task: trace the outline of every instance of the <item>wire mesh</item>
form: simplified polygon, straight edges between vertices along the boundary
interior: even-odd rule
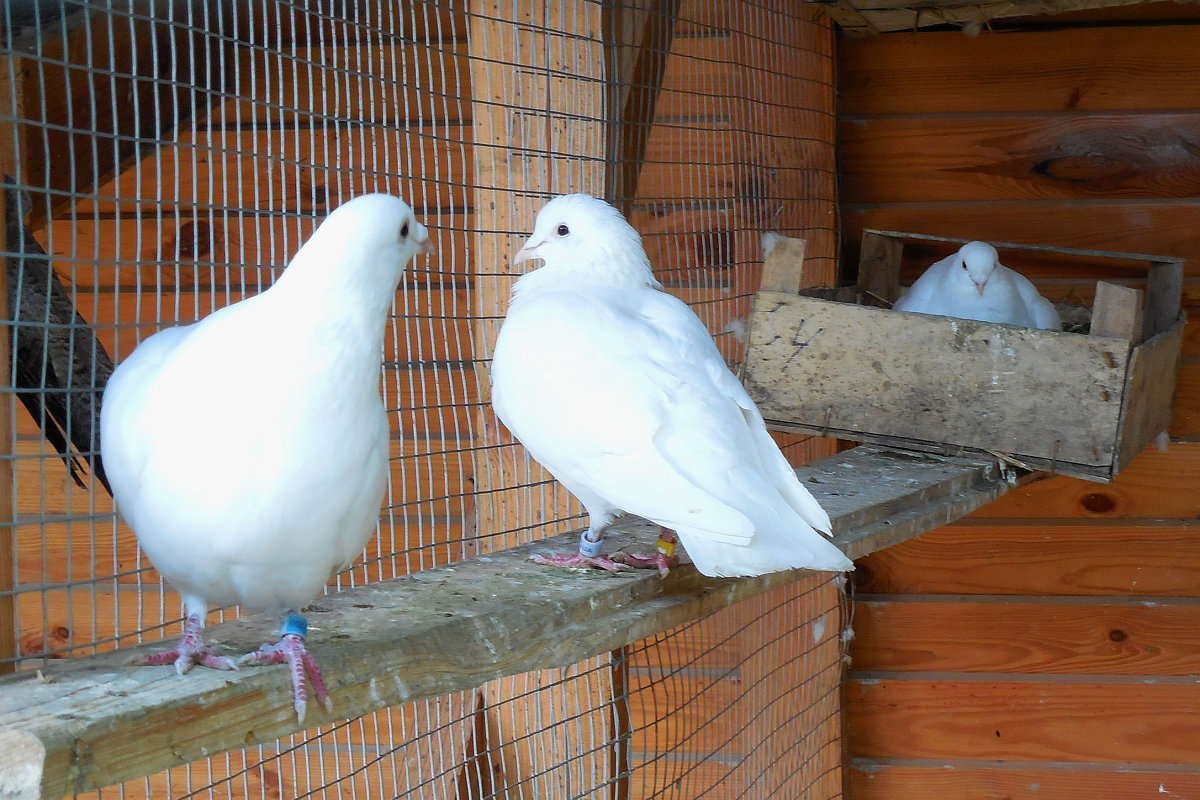
[[[66,375],[11,348],[12,514],[0,531],[0,617],[16,621],[11,636],[0,636],[0,670],[24,669],[178,634],[180,599],[145,560],[92,468],[91,406],[110,368],[156,329],[194,320],[267,287],[324,214],[353,195],[382,190],[405,196],[436,237],[437,256],[411,264],[398,293],[383,355],[381,388],[393,425],[391,475],[379,526],[359,562],[330,581],[329,590],[393,577],[580,526],[583,510],[496,425],[485,402],[488,349],[507,301],[511,256],[546,198],[570,190],[605,195],[628,212],[665,287],[695,307],[734,367],[741,357],[742,322],[757,284],[763,230],[807,237],[809,282],[832,281],[835,251],[831,40],[828,26],[787,2],[600,2],[327,0],[208,3],[44,0],[0,9],[5,57],[0,80],[0,155],[5,176],[10,338],[76,365]],[[830,579],[814,578],[587,662],[495,681],[474,691],[401,706],[102,790],[100,796],[516,798],[633,797],[838,797],[841,592]],[[71,409],[61,436],[76,443],[73,470],[54,447],[52,414],[27,402],[56,397]],[[798,461],[821,453],[824,445],[792,436],[781,440]]]

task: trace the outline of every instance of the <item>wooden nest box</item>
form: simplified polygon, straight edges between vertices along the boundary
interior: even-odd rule
[[[1087,334],[1027,329],[1015,326],[901,312],[859,303],[880,302],[888,306],[898,297],[902,264],[913,274],[970,240],[867,229],[863,237],[857,286],[836,290],[801,290],[780,284],[780,275],[799,275],[799,263],[774,263],[794,251],[787,247],[772,249],[765,264],[763,287],[754,300],[743,380],[770,426],[911,449],[948,453],[977,451],[1001,454],[1021,466],[1107,483],[1170,423],[1184,319],[1180,312],[1183,259],[1024,245],[994,243],[1003,263],[1028,275],[1035,270],[1078,276],[1071,280],[1054,279],[1052,287],[1074,299],[1092,301],[1090,330]],[[1094,280],[1099,275],[1121,283]]]

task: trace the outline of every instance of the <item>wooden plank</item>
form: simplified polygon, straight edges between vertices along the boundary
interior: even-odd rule
[[[1200,435],[1200,362],[1192,358],[1181,359],[1176,382],[1176,392],[1172,422],[1168,431],[1171,438],[1185,438],[1194,442]],[[1192,322],[1188,328],[1198,327],[1197,322]]]
[[[987,595],[1091,597],[1124,596],[1149,598],[1198,596],[1200,584],[1200,553],[1195,546],[1195,531],[1190,519],[1171,525],[1137,526],[1117,519],[1100,525],[1060,524],[1039,520],[1032,524],[953,524],[892,548],[876,552],[860,562],[851,577],[858,592],[882,594]]]
[[[1181,315],[1175,328],[1149,339],[1135,351],[1131,358],[1127,377],[1120,430],[1114,467],[1118,472],[1136,458],[1144,448],[1169,429],[1172,416],[1180,346],[1185,319]]]
[[[981,765],[938,762],[918,765],[858,760],[850,768],[853,776],[847,800],[927,800],[931,797],[1019,800],[1094,800],[1098,797],[1121,798],[1125,800],[1157,800],[1200,796],[1200,776],[1193,772],[1152,765],[1101,767],[1085,764],[1042,765],[1035,763]]]
[[[920,671],[976,673],[1162,676],[1185,676],[1200,673],[1200,607],[1191,602],[1174,603],[1168,598],[1150,605],[1144,602],[1056,603],[985,598],[974,600],[953,596],[906,599],[903,595],[857,595],[853,615],[855,638],[849,649],[855,671],[896,673]],[[1108,556],[1097,548],[1096,562]]]
[[[1200,516],[1200,494],[1195,490],[1200,484],[1200,443],[1172,444],[1164,453],[1152,447],[1143,451],[1110,484],[1103,486],[1067,477],[1057,477],[1031,483],[1012,493],[980,513],[977,519],[994,519],[1017,518],[1049,520],[1094,519],[1122,520],[1122,524],[1130,524],[1134,520],[1189,520]]]
[[[1027,0],[1018,4],[999,0],[967,6],[953,0],[928,0],[922,3],[911,0],[899,0],[892,2],[873,0],[807,0],[821,5],[842,28],[852,35],[863,36],[892,31],[912,31],[924,26],[949,25],[980,27],[990,25],[995,20],[1012,17],[1028,18],[1043,15],[1053,15],[1072,10],[1106,8],[1112,6],[1140,4],[1143,0]]]
[[[23,30],[24,41],[14,47],[13,53],[37,53],[17,61],[15,72],[29,76],[18,88],[28,123],[20,124],[17,132],[23,154],[22,179],[27,185],[42,186],[55,193],[51,202],[65,204],[72,193],[92,191],[105,177],[115,174],[124,160],[136,157],[142,148],[156,148],[162,138],[208,108],[226,80],[222,67],[235,63],[222,52],[230,43],[219,36],[197,37],[172,17],[131,15],[124,24],[116,24],[104,13],[70,14],[61,13],[54,35],[46,35],[34,25]],[[34,203],[32,228],[45,219],[46,204]],[[97,133],[109,137],[110,146],[95,146]]]
[[[12,324],[0,328],[0,487],[5,487],[0,493],[0,675],[14,671],[18,637],[14,597],[9,592],[15,585],[14,509],[12,493],[13,479],[14,399],[12,388]],[[13,126],[0,123],[0,175],[23,177],[14,167]],[[6,192],[0,191],[0,220],[5,220],[4,233],[5,249],[10,252],[22,252],[19,232],[7,223],[10,214],[18,218],[20,213],[7,207]],[[0,98],[12,98],[13,105],[19,107],[21,102],[9,78],[9,70],[0,69]],[[6,257],[0,273],[0,308],[9,309],[8,262]]]
[[[1103,478],[1113,459],[1129,345],[1127,341],[1032,330],[966,320],[911,314],[779,294],[760,293],[755,298],[745,379],[747,389],[770,424],[786,429],[800,429],[857,439],[866,434],[902,441],[921,441],[1007,453],[1038,467],[1052,462],[1061,472]]]
[[[852,758],[917,758],[1046,761],[1074,761],[1112,765],[1132,762],[1193,763],[1195,754],[1193,742],[1200,736],[1200,719],[1193,711],[1200,699],[1200,686],[1186,683],[1041,681],[1037,682],[1005,682],[919,679],[907,680],[852,676],[847,686],[848,748]]]
[[[1157,110],[1187,111],[1200,107],[1200,63],[1181,54],[1200,48],[1200,26],[1179,25],[1169,28],[1127,26],[1066,28],[1049,31],[994,31],[972,38],[957,32],[924,31],[918,36],[875,37],[870,40],[847,38],[839,42],[840,113],[846,121],[895,114],[964,114],[1040,112],[1070,113]]]
[[[1200,123],[1200,113],[1145,113],[1137,115],[1004,115],[995,117],[887,118],[841,125],[842,191],[857,202],[1027,201],[1037,200],[1193,198],[1200,165],[1189,150],[1190,137]]]
[[[848,259],[857,260],[858,240],[864,228],[908,231],[991,241],[1002,241],[1065,247],[1095,248],[1117,252],[1162,253],[1184,258],[1188,276],[1200,275],[1200,239],[1194,234],[1194,221],[1200,213],[1200,203],[1192,199],[1111,200],[1099,202],[957,202],[918,204],[862,205],[854,195],[846,192],[847,204],[843,209]],[[1092,277],[1106,279],[1116,276],[1110,272],[1096,272]]]
[[[440,207],[466,207],[472,153],[470,126],[449,124],[408,129],[387,129],[360,122],[345,122],[331,132],[320,126],[230,132],[201,129],[181,134],[171,147],[159,148],[75,202],[74,213],[88,215],[135,214],[136,209],[155,214],[177,209],[191,217],[197,207],[221,209],[237,208],[258,213],[277,211],[323,214],[347,198],[376,190],[408,196],[418,214]],[[147,182],[159,188],[154,196],[146,196]]]
[[[632,9],[605,11],[609,21],[604,27],[610,36],[609,45],[608,79],[616,91],[610,99],[612,117],[608,122],[607,158],[609,173],[606,177],[607,198],[628,215],[634,201],[649,140],[655,130],[656,110],[666,76],[666,68],[672,49],[680,0],[665,0],[650,10]]]
[[[878,232],[865,230],[862,234],[862,242],[858,260],[857,287],[867,298],[888,307],[900,297],[899,278],[904,241],[898,238],[885,235]]]
[[[470,122],[468,49],[464,40],[434,43],[418,41],[396,45],[371,43],[343,46],[308,46],[286,51],[256,47],[237,49],[231,84],[225,90],[231,99],[213,108],[202,120],[217,128],[239,128],[256,123],[285,124],[309,124],[316,118],[362,121],[405,128],[417,120],[433,118],[446,123]]]
[[[330,595],[309,610],[311,643],[332,691],[336,711],[310,710],[309,725],[365,714],[382,707],[471,688],[507,675],[581,661],[792,582],[804,572],[731,580],[703,579],[686,562],[663,579],[651,570],[602,577],[565,570],[530,570],[526,559],[535,549],[576,550],[577,531],[538,545],[529,545]],[[3,769],[30,769],[25,787],[47,798],[106,785],[225,750],[277,738],[297,730],[288,685],[280,669],[248,669],[229,674],[195,670],[183,681],[169,669],[132,669],[124,666],[130,651],[79,659],[50,671],[46,682],[27,673],[0,680],[0,729],[33,735],[46,747],[44,760],[17,766],[6,754]],[[1010,489],[990,462],[893,453],[862,447],[800,469],[799,476],[831,513],[837,539],[852,558],[934,527]],[[253,618],[209,627],[207,640],[230,652],[246,652],[275,634],[275,620]],[[611,547],[646,550],[658,531],[646,525],[612,534]]]
[[[761,291],[767,291],[794,294],[799,293],[803,278],[803,269],[806,246],[806,240],[768,232],[763,237],[763,266],[760,287]]]
[[[1097,285],[1093,306],[1089,335],[1106,337],[1125,338],[1136,344],[1142,337],[1142,291],[1104,281],[1099,281]]]
[[[52,256],[56,272],[66,285],[81,291],[90,291],[165,286],[224,292],[266,288],[324,218],[313,214],[299,216],[211,213],[193,209],[164,216],[105,218],[70,216],[53,221],[35,237]],[[472,224],[464,209],[449,209],[421,215],[421,221],[429,226],[437,256],[412,262],[406,272],[406,284],[457,286],[465,290],[467,270],[462,262]]]

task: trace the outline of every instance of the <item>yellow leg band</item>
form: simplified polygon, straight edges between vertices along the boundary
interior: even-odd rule
[[[675,541],[666,541],[660,536],[656,542],[657,551],[665,556],[669,557],[673,555],[677,544]]]

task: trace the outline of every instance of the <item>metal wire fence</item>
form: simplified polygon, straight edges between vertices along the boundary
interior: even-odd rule
[[[0,521],[0,670],[22,670],[178,633],[180,599],[142,556],[88,459],[96,448],[91,422],[106,375],[145,337],[166,326],[190,321],[269,286],[324,214],[355,194],[384,190],[407,198],[435,236],[438,255],[412,264],[397,294],[380,381],[393,426],[390,486],[377,530],[358,563],[330,581],[329,590],[389,578],[581,526],[583,510],[495,424],[487,404],[486,362],[511,281],[508,259],[548,196],[569,190],[606,195],[629,213],[665,286],[694,305],[735,367],[741,355],[740,321],[756,288],[764,229],[808,238],[812,279],[831,281],[835,256],[832,44],[828,28],[793,3],[707,0],[604,2],[329,0],[228,2],[44,1],[1,9],[0,160],[4,172],[10,371],[11,519]],[[390,709],[104,790],[102,796],[517,798],[632,797],[834,797],[840,794],[838,707],[842,618],[841,591],[828,579],[814,578],[585,663],[504,679],[470,692]],[[784,442],[798,461],[820,454],[822,445],[792,437]]]

